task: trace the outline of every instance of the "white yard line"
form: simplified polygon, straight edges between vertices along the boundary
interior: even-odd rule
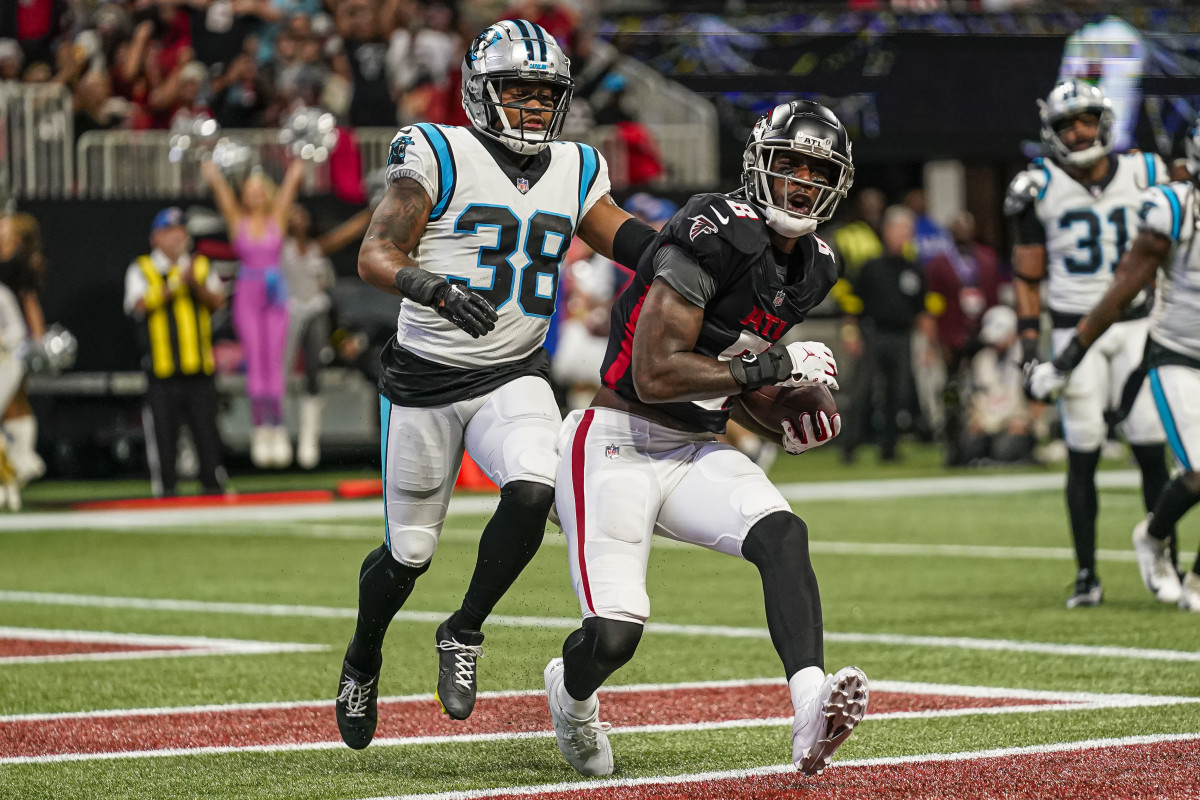
[[[990,651],[1032,653],[1060,656],[1100,657],[1172,662],[1200,662],[1200,652],[1114,646],[1025,641],[1004,639],[826,631],[824,640],[831,642]],[[356,618],[357,609],[316,606],[241,603],[99,596],[0,590],[0,602],[83,607],[126,608],[157,611],[324,618]],[[767,628],[691,625],[651,622],[646,625],[647,633],[743,639],[769,639]],[[579,626],[578,618],[495,615],[488,619],[490,625],[509,627],[537,627],[572,630]],[[411,622],[440,623],[450,612],[402,611],[394,619]]]
[[[345,745],[338,741],[293,744],[183,748],[119,752],[75,753],[0,758],[0,766],[24,764],[228,754],[239,753],[270,753],[344,749]],[[1099,702],[1080,705],[1066,703],[1058,705],[1034,705],[881,713],[867,716],[864,721],[884,721],[896,719],[929,719],[943,717],[982,716],[1086,710],[1128,706],[1124,704],[1108,705]],[[776,717],[692,723],[613,726],[609,734],[683,733],[790,726],[793,721],[791,717]],[[513,733],[497,733],[402,737],[381,737],[373,740],[372,747],[407,747],[424,745],[463,744],[554,738],[554,733],[548,730]],[[878,759],[859,762],[844,762],[839,766],[866,766],[888,763],[906,763],[907,757],[896,760]],[[1146,705],[1170,705],[1199,702],[1200,698],[1146,698],[1155,701],[1163,700],[1171,702],[1151,702]],[[927,760],[954,760],[967,754],[936,754]],[[991,757],[1011,754],[1006,751],[994,750],[973,757]],[[499,795],[507,792],[492,790]]]
[[[556,793],[581,792],[620,787],[658,786],[741,779],[795,772],[792,763],[752,769],[720,771],[672,776],[611,779],[467,791],[380,797],[371,800],[479,800],[501,796],[534,796]],[[1134,736],[999,749],[838,761],[831,763],[830,769],[883,766],[936,762],[947,762],[1044,754],[1198,740],[1200,733]]]
[[[105,529],[158,528],[246,522],[273,523],[298,520],[336,520],[382,517],[382,499],[325,503],[140,510],[109,510],[23,513],[0,518],[0,533],[66,529]],[[1065,474],[1057,472],[1013,475],[973,475],[946,477],[817,482],[780,484],[779,488],[788,500],[801,504],[847,500],[1005,494],[1059,490],[1065,485]],[[498,496],[454,495],[448,514],[485,514],[494,511]],[[1096,483],[1101,488],[1137,488],[1140,478],[1136,470],[1099,471]]]
[[[152,648],[134,651],[97,652],[31,656],[0,656],[0,666],[20,664],[52,663],[82,661],[102,661],[201,656],[206,655],[235,655],[323,651],[329,648],[325,645],[198,637],[162,636],[156,635],[7,627],[0,626],[0,639],[15,639],[29,641],[51,641],[129,645]]]

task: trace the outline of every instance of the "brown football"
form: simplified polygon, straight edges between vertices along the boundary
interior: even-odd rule
[[[744,392],[740,397],[741,403],[751,417],[761,425],[775,432],[782,434],[781,420],[790,419],[795,427],[797,417],[805,413],[823,411],[831,418],[837,413],[837,407],[830,391],[826,386],[817,384],[791,388],[775,386],[767,386],[751,391]]]

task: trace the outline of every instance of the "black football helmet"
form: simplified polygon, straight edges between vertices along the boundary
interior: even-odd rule
[[[743,160],[743,186],[747,197],[765,210],[767,224],[783,236],[795,237],[811,233],[819,223],[829,220],[853,183],[852,147],[846,129],[832,112],[821,104],[806,100],[794,100],[778,105],[757,121],[746,145]],[[794,151],[808,157],[830,162],[834,167],[828,184],[810,181],[770,170],[777,152],[782,150]],[[773,180],[777,178],[809,188],[818,188],[818,196],[806,214],[778,204],[772,191]],[[790,185],[784,192],[785,198],[790,192]]]

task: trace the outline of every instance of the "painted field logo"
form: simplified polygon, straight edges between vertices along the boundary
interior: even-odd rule
[[[619,446],[615,444],[608,444],[605,449],[605,456],[610,459],[615,459],[619,457]]]

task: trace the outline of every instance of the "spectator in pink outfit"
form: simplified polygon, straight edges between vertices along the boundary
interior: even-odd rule
[[[225,220],[234,250],[241,262],[233,302],[233,326],[244,349],[247,391],[250,401],[252,422],[251,459],[257,467],[286,467],[292,462],[292,449],[283,420],[282,404],[286,386],[284,363],[288,324],[287,293],[280,262],[288,218],[304,175],[304,162],[296,160],[289,165],[281,186],[277,190],[266,175],[257,171],[244,181],[239,199],[217,167],[210,160],[203,163],[204,176],[212,187],[218,207]]]

